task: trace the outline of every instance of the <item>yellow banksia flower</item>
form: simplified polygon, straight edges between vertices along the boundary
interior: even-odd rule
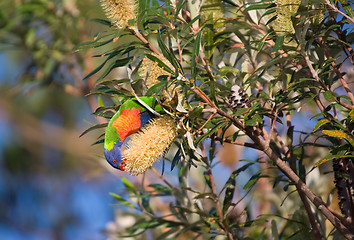
[[[301,0],[276,0],[276,11],[277,12],[270,16],[278,15],[277,16],[277,17],[271,24],[276,33],[280,35],[285,35],[285,38],[284,45],[292,46],[296,46],[296,42],[292,41],[293,42],[288,42],[292,39],[286,34],[292,33],[296,32],[295,31],[291,17],[296,14],[301,3]]]
[[[141,77],[145,78],[145,85],[149,88],[159,83],[158,77],[162,76],[163,75],[169,75],[171,74],[158,65],[158,62],[153,61],[147,57],[146,56],[143,60],[139,73]],[[168,93],[172,98],[176,90],[174,85],[170,85],[172,86],[168,87]],[[174,71],[174,67],[164,58],[162,59],[160,58],[161,61],[171,69]],[[164,102],[164,104],[168,104],[169,102],[169,97],[166,91],[164,91],[162,96],[164,96],[167,101]]]
[[[206,0],[203,5],[201,10],[201,14],[204,19],[208,19],[210,16],[215,20],[223,19],[224,17],[224,5],[222,1],[220,0]]]
[[[125,160],[125,171],[133,175],[137,175],[145,172],[169,147],[174,140],[177,136],[177,126],[175,122],[172,118],[168,116],[164,116],[152,120],[147,124],[137,133],[131,136],[131,138],[128,143],[128,148],[124,149],[122,153],[123,157]]]
[[[155,62],[148,58],[149,57],[144,57],[141,68],[140,73],[142,77],[146,78],[145,85],[149,88],[158,83],[159,83],[158,77],[164,75],[170,75],[170,73],[169,73],[162,68],[163,67],[158,66],[158,62]],[[168,61],[163,59],[159,59],[163,61],[163,63],[170,67],[173,71],[174,69]]]
[[[125,27],[129,26],[128,21],[135,18],[136,17],[135,10],[136,6],[133,0],[101,0],[101,5],[105,13],[107,18],[111,21],[112,24],[119,28],[125,28]]]

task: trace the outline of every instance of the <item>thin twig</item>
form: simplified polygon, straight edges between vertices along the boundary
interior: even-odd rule
[[[259,146],[253,143],[246,142],[236,141],[232,141],[229,139],[224,139],[223,142],[240,146],[247,147],[259,150],[261,150]],[[220,140],[218,137],[217,140]]]
[[[220,203],[219,199],[217,198],[215,201],[216,206],[219,217],[221,221],[220,221],[222,225],[223,230],[224,230],[227,235],[228,239],[233,240],[233,238],[232,234],[228,231],[228,227],[225,225],[224,221],[224,217]],[[207,166],[207,172],[209,176],[211,187],[211,189],[214,195],[217,196],[215,184],[214,178],[211,171],[211,167],[209,163]]]
[[[334,11],[340,14],[346,18],[353,23],[354,23],[354,18],[351,17],[346,14],[338,9],[338,8],[331,4],[329,0],[325,0],[325,2],[327,5],[328,6]]]
[[[349,88],[349,87],[345,80],[344,80],[342,75],[336,65],[335,62],[332,61],[331,63],[332,67],[334,70],[337,76],[342,84],[348,95],[351,100],[351,101],[354,105],[354,98],[353,94]],[[323,48],[326,55],[328,59],[332,59],[332,57],[327,47],[324,43],[322,37],[320,37],[318,38],[321,46]],[[354,106],[350,106],[352,107]],[[352,109],[354,108],[350,108]]]
[[[172,184],[171,184],[157,172],[155,168],[151,167],[150,170],[162,181],[170,188],[172,189],[174,188]]]
[[[329,90],[325,85],[321,79],[319,77],[312,65],[310,61],[308,56],[307,55],[304,57],[307,65],[313,77],[321,86],[325,91],[329,91]],[[354,109],[354,106],[349,105],[341,101],[336,98],[334,98],[337,103],[350,110],[353,109]]]
[[[135,26],[130,26],[129,29],[131,29],[136,37],[149,47],[152,51],[158,55],[161,55],[159,51],[146,39],[144,37]]]
[[[319,240],[323,239],[319,230],[319,225],[316,221],[310,205],[303,191],[300,190],[298,185],[296,185],[297,192],[298,192],[302,202],[306,211],[312,228],[312,232],[314,237],[314,239]]]
[[[319,225],[316,221],[310,205],[307,198],[303,191],[300,190],[298,185],[296,185],[296,188],[301,200],[302,201],[311,225],[314,238],[314,239],[319,240],[323,239],[322,238],[321,233],[319,229]],[[292,161],[293,155],[293,147],[292,149],[293,143],[293,134],[290,134],[289,138],[289,144],[287,158],[290,159],[290,165],[293,171],[297,172],[296,168],[297,168],[295,161]],[[292,127],[291,116],[289,111],[286,111],[286,120],[288,132]]]
[[[212,113],[207,120],[197,131],[198,132],[202,130],[206,125],[209,121],[212,121],[210,120],[214,117],[215,113]]]

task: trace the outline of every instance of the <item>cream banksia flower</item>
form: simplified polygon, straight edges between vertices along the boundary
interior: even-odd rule
[[[206,0],[203,4],[201,11],[201,14],[204,19],[208,19],[210,15],[215,20],[223,19],[224,17],[224,3],[220,0]]]
[[[131,0],[101,0],[101,5],[104,11],[106,16],[112,23],[114,25],[119,28],[124,28],[128,26],[129,26],[128,21],[135,18],[136,17],[135,10],[135,3]]]
[[[142,62],[142,65],[139,72],[140,75],[145,78],[145,85],[149,88],[159,83],[158,77],[162,76],[163,75],[169,75],[171,74],[158,65],[158,62],[153,61],[147,57],[145,56]],[[169,87],[168,88],[168,92],[170,96],[173,96],[176,90],[174,85],[173,84]],[[171,69],[174,71],[174,67],[164,58],[163,57],[162,60],[160,56],[160,60]],[[168,101],[164,102],[165,104],[169,102],[169,97],[166,91],[164,91],[162,96],[164,96],[167,100]],[[156,55],[153,56],[157,57]]]
[[[128,148],[122,151],[122,153],[125,165],[124,167],[126,172],[130,173],[132,175],[137,175],[145,172],[165,151],[171,144],[177,136],[177,126],[175,122],[172,118],[168,116],[164,116],[151,120],[148,124],[144,125],[139,132],[132,136],[128,143]]]
[[[148,58],[149,57],[144,57],[141,68],[140,72],[139,70],[141,76],[146,78],[145,85],[149,88],[158,83],[159,83],[158,77],[164,75],[170,75],[170,73],[169,73],[162,68],[163,67],[158,66],[158,62],[155,62]],[[162,59],[163,62],[173,70],[175,69],[169,64],[167,60]]]
[[[276,15],[277,17],[271,24],[274,30],[277,34],[285,36],[284,46],[285,45],[291,46],[295,47],[297,45],[295,41],[288,42],[292,39],[286,34],[290,33],[294,33],[295,31],[291,17],[296,14],[301,3],[301,0],[276,0],[275,2],[277,6],[276,8],[276,12],[275,13],[270,15],[271,17]]]

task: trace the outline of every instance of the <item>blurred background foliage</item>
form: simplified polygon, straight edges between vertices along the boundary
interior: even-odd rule
[[[118,179],[103,173],[107,170],[97,159],[102,159],[102,148],[90,146],[97,137],[90,135],[79,140],[79,135],[91,124],[97,123],[97,119],[89,116],[96,107],[95,98],[85,97],[95,82],[82,81],[86,71],[90,71],[97,63],[91,58],[92,52],[74,53],[73,46],[93,38],[94,34],[102,27],[88,20],[104,16],[98,1],[71,1],[23,0],[17,1],[0,1],[0,217],[0,239],[104,239],[102,232],[107,222],[113,219],[114,212],[110,204],[112,202],[108,192],[120,185]]]
[[[131,86],[126,86],[127,70],[137,66],[147,48],[128,30],[117,31],[105,21],[88,21],[92,19],[106,19],[98,1],[52,0],[2,0],[0,6],[0,239],[118,239],[123,234],[138,239],[183,239],[224,237],[222,228],[226,221],[236,239],[264,239],[273,238],[310,239],[310,225],[300,198],[295,192],[295,188],[266,157],[251,149],[215,141],[218,135],[238,137],[234,128],[218,117],[204,125],[210,114],[202,114],[199,97],[193,94],[186,83],[177,83],[185,90],[189,114],[184,122],[194,131],[193,139],[198,149],[205,153],[201,162],[189,148],[190,159],[181,159],[180,145],[174,145],[166,158],[170,160],[155,163],[156,170],[149,171],[143,176],[131,177],[110,167],[103,158],[103,145],[90,145],[102,137],[102,129],[78,138],[87,127],[104,126],[110,116],[109,112],[124,99],[130,96]],[[337,94],[346,93],[337,85],[338,79],[329,71],[330,63],[317,41],[318,37],[327,37],[326,42],[342,71],[347,73],[346,78],[353,90],[352,64],[349,49],[353,42],[352,24],[338,14],[332,20],[322,5],[311,1],[301,6],[299,17],[293,18],[298,9],[280,12],[281,17],[273,18],[276,13],[269,2],[252,2],[243,6],[250,19],[246,19],[232,2],[211,0],[204,5],[199,16],[198,1],[189,1],[182,7],[191,13],[182,12],[184,22],[168,10],[169,1],[139,1],[154,5],[148,12],[141,11],[136,24],[145,36],[159,49],[165,46],[158,39],[162,34],[164,41],[170,37],[184,43],[182,68],[187,77],[197,78],[202,89],[223,109],[229,108],[221,99],[225,99],[232,84],[245,85],[253,102],[280,104],[288,100],[293,124],[294,156],[301,160],[293,168],[304,178],[316,161],[329,154],[329,150],[317,151],[315,145],[305,144],[305,140],[316,141],[318,137],[311,134],[318,120],[311,119],[317,111],[314,101],[316,93],[300,85],[292,86],[293,79],[312,78],[293,38],[300,40],[301,45],[311,53],[310,57],[320,75]],[[331,163],[327,162],[307,174],[306,184],[336,211],[340,212],[335,194]],[[201,39],[195,36],[200,26],[202,30],[205,54],[216,77],[215,87],[202,63],[191,60],[199,54],[194,50]],[[337,239],[343,238],[318,212],[313,211],[324,235]],[[124,53],[112,56],[113,65],[101,65],[113,48]],[[221,222],[215,207],[216,201],[222,201],[225,222]],[[276,124],[276,129],[286,143],[288,130],[284,125]],[[333,114],[330,95],[320,97],[329,107],[328,114]],[[178,64],[167,48],[164,54],[175,68]],[[131,50],[135,62],[120,62]],[[268,112],[257,105],[252,110],[263,117]],[[137,79],[132,88],[139,92],[141,80]],[[159,29],[160,25],[167,24],[173,22],[171,29]],[[215,189],[210,189],[210,175],[214,177]],[[162,88],[161,84],[149,93],[159,93]],[[254,122],[250,117],[249,126],[255,126],[263,120]],[[187,149],[191,141],[181,140]],[[300,97],[292,92],[293,88],[300,91]],[[261,31],[270,31],[267,37],[262,36]],[[273,42],[272,46],[266,44],[266,39]],[[89,94],[91,90],[101,97]],[[179,57],[174,46],[176,60]],[[319,144],[328,143],[320,139]]]

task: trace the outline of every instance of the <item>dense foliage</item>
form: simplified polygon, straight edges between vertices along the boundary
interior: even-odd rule
[[[111,193],[120,205],[116,220],[107,230],[107,234],[119,238],[126,237],[162,239],[222,238],[229,239],[293,239],[354,238],[353,218],[354,212],[354,114],[353,77],[349,73],[353,65],[354,12],[348,1],[302,1],[298,0],[252,1],[207,0],[203,1],[172,1],[140,0],[136,3],[126,0],[101,0],[107,19],[92,19],[102,25],[102,31],[96,34],[92,41],[79,44],[73,49],[79,53],[94,49],[96,58],[103,59],[102,63],[84,77],[84,81],[97,81],[91,87],[89,97],[97,96],[98,107],[93,114],[108,119],[84,131],[101,130],[96,145],[104,142],[104,127],[123,102],[139,96],[153,96],[162,107],[165,115],[170,115],[178,125],[178,137],[162,158],[162,172],[156,171],[153,166],[141,177],[120,177],[126,189],[118,193]],[[236,84],[243,88],[249,97],[243,107],[235,107],[230,96],[231,87]],[[45,64],[49,72],[64,59],[48,53],[49,59],[40,55],[32,61],[37,65]],[[227,182],[221,185],[216,179],[227,174]],[[220,168],[220,163],[229,167],[230,171]],[[29,35],[26,42],[35,46]],[[65,36],[57,38],[65,41]]]

